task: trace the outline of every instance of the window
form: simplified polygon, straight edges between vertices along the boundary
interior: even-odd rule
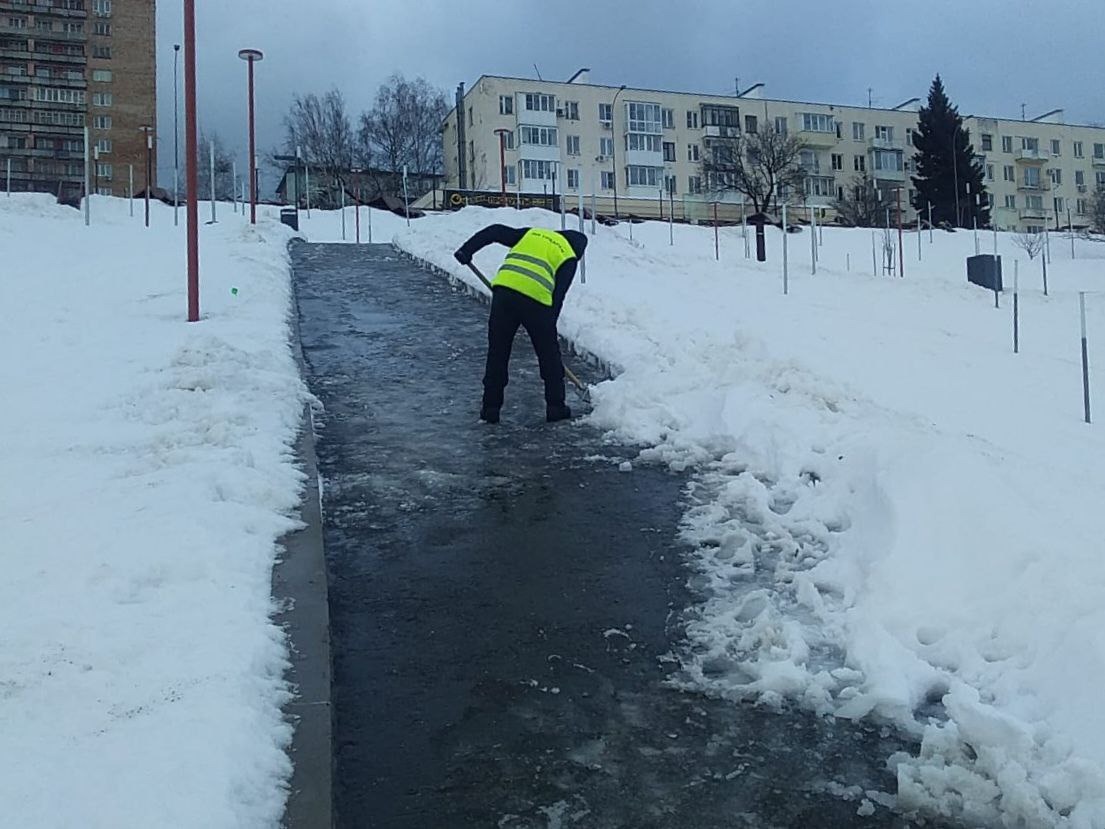
[[[520,126],[520,135],[521,145],[530,145],[554,147],[558,145],[557,128],[553,127]]]
[[[834,133],[835,129],[833,116],[819,113],[803,113],[803,130],[809,132],[813,132]]]
[[[580,147],[580,137],[578,136],[571,135],[566,137],[566,155],[575,155],[577,156],[581,154]]]
[[[554,178],[555,165],[553,161],[544,161],[524,159],[522,162],[523,168],[522,174],[524,178],[530,179],[551,180]]]
[[[662,111],[662,124],[664,129],[674,129],[674,110],[671,108],[664,108]]]
[[[500,115],[512,115],[514,111],[514,97],[511,95],[499,95],[499,111]]]
[[[662,152],[662,145],[661,136],[648,134],[636,133],[631,133],[626,136],[626,150],[641,151],[658,153]]]
[[[1051,139],[1050,143],[1051,149],[1051,154],[1057,157],[1061,156],[1061,143],[1059,139]]]
[[[1040,168],[1036,167],[1025,167],[1023,175],[1023,186],[1027,188],[1039,188],[1041,185]]]
[[[993,134],[983,133],[981,135],[981,148],[983,152],[991,152],[993,148]]]
[[[1073,156],[1076,158],[1084,158],[1083,147],[1083,142],[1079,141],[1075,141],[1073,144]]]
[[[577,121],[579,120],[579,103],[576,101],[566,101],[564,104],[564,114],[567,119]]]
[[[1015,181],[1015,169],[1013,165],[1003,165],[1003,180],[1009,182]]]
[[[874,169],[877,171],[902,171],[902,164],[903,156],[901,152],[884,150],[874,150]]]
[[[515,150],[515,131],[504,131],[503,136],[504,149]]]
[[[820,172],[819,159],[815,151],[809,150],[803,150],[800,152],[799,165],[800,168],[808,172]]]
[[[1009,209],[1016,209],[1016,195],[1005,195],[1005,207]]]
[[[614,187],[614,173],[610,171],[601,171],[601,188],[605,190],[612,190]]]
[[[84,29],[83,23],[79,22],[73,22],[69,21],[62,24],[62,31],[71,34],[78,34],[83,33]]]
[[[698,176],[690,176],[688,180],[688,192],[691,194],[700,194],[702,191],[702,187],[701,178]]]
[[[832,197],[835,193],[835,180],[831,177],[811,176],[805,179],[805,191],[808,196],[823,197]]]
[[[108,138],[101,138],[96,140],[95,145],[95,149],[102,153],[112,153],[112,139]]]
[[[695,162],[700,161],[700,148],[698,144],[687,144],[688,154],[688,161]]]
[[[865,124],[861,122],[853,122],[852,125],[853,140],[860,141],[865,140]]]
[[[93,128],[100,130],[110,130],[112,127],[112,120],[111,116],[101,115],[93,116]]]
[[[986,179],[989,181],[994,181],[995,168],[993,164],[986,164]]]
[[[110,22],[98,21],[94,23],[94,34],[101,36],[110,36],[112,33],[112,28]]]
[[[555,113],[555,99],[553,95],[538,93],[525,93],[525,110],[532,111],[551,112]]]
[[[110,180],[112,178],[113,170],[113,165],[109,163],[96,163],[96,172],[98,177],[102,179],[106,179]]]
[[[629,165],[627,168],[627,184],[631,186],[647,186],[655,188],[659,188],[662,182],[663,176],[663,167],[658,167],[635,165]]]
[[[780,117],[776,116],[774,120],[775,128],[776,133],[785,137],[788,133],[788,119],[785,117]]]
[[[468,112],[468,126],[471,127],[474,125],[474,111],[473,107],[469,107]]]
[[[668,176],[665,176],[665,192],[672,195],[676,195],[676,176],[672,175]]]
[[[1043,198],[1039,195],[1026,195],[1026,208],[1034,210],[1043,210]]]
[[[36,87],[34,90],[34,100],[42,102],[59,103],[82,105],[86,103],[86,92],[79,90]]]
[[[112,70],[96,69],[92,73],[92,80],[95,82],[112,82]]]
[[[1039,148],[1039,142],[1037,138],[1029,137],[1022,137],[1021,141],[1022,145],[1022,150],[1033,152],[1038,152]]]
[[[1087,202],[1085,199],[1078,199],[1076,202],[1076,212],[1081,215],[1085,215]]]
[[[687,129],[692,130],[698,129],[698,112],[692,109],[687,109]]]
[[[674,162],[676,159],[676,146],[674,142],[663,142],[663,156],[665,162]]]
[[[570,189],[579,189],[579,184],[580,174],[578,169],[567,169],[567,187]]]
[[[503,168],[503,179],[507,184],[514,185],[516,184],[516,170],[514,165],[508,165]]]
[[[612,122],[612,104],[606,103],[601,103],[598,105],[599,121],[608,124]]]
[[[1093,156],[1095,160],[1100,160],[1105,159],[1105,144],[1101,143],[1094,143],[1093,148]]]
[[[888,142],[893,141],[893,126],[887,126],[879,125],[875,127],[875,137],[876,139]]]
[[[468,154],[469,160],[474,162],[475,158],[474,140],[470,140],[468,144]]]
[[[99,59],[111,59],[112,55],[110,46],[102,45],[93,45],[93,57]]]
[[[614,154],[614,138],[599,138],[599,155],[608,158]]]
[[[661,108],[658,104],[635,102],[627,102],[629,132],[651,133],[658,134],[662,132],[661,119]]]
[[[1105,187],[1105,172],[1098,171],[1095,175],[1095,179],[1097,187]]]
[[[1058,186],[1062,186],[1062,170],[1057,168],[1048,170],[1052,184]]]
[[[1012,138],[1011,136],[1002,136],[1002,152],[1006,153],[1010,153],[1013,151]]]
[[[110,16],[112,12],[112,0],[93,0],[93,9],[96,15],[101,16]]]
[[[854,171],[859,172],[866,172],[866,157],[863,155],[854,155]]]
[[[843,170],[843,154],[831,154],[831,166],[833,171],[839,171]]]
[[[6,19],[8,27],[14,29],[23,29],[27,27],[27,18],[19,17],[10,17]]]
[[[758,129],[758,121],[756,116],[752,115],[745,115],[745,131],[750,134],[756,134]]]
[[[1063,197],[1056,197],[1053,201],[1053,206],[1056,214],[1063,212],[1064,208]]]

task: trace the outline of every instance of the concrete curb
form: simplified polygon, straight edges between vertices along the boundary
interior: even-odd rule
[[[272,594],[281,610],[274,618],[288,636],[291,664],[286,676],[296,695],[284,708],[285,715],[295,728],[289,754],[294,766],[282,825],[288,829],[321,829],[333,826],[332,789],[332,764],[331,653],[327,570],[324,549],[320,482],[315,451],[315,434],[311,404],[305,404],[296,449],[297,460],[307,479],[299,512],[303,527],[280,540],[284,551],[273,570]],[[306,377],[298,323],[298,305],[293,301],[291,312],[292,345],[302,378]]]
[[[599,374],[601,380],[612,379],[623,371],[620,367],[587,350],[569,338],[561,335],[560,340],[567,353],[581,361]],[[448,280],[453,287],[462,290],[489,306],[490,298],[487,294],[448,271],[424,259],[393,245],[400,256],[410,261],[423,270],[427,270]]]

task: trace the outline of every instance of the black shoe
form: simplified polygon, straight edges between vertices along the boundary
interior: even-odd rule
[[[500,421],[500,408],[482,407],[479,419],[489,424],[498,424]]]
[[[570,408],[564,404],[548,404],[546,410],[546,420],[550,423],[570,419],[572,415]]]

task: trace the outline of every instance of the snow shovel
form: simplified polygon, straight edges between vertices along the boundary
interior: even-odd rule
[[[588,387],[575,375],[567,365],[563,365],[566,377],[577,390],[584,401],[590,403],[591,400]],[[489,291],[493,289],[490,282],[478,268],[473,263],[469,262],[468,266],[481,282],[487,287]]]

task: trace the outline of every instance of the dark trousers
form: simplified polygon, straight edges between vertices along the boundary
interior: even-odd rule
[[[493,292],[488,328],[488,347],[484,383],[483,408],[497,409],[502,406],[505,388],[508,382],[508,368],[513,342],[520,325],[527,331],[536,354],[544,386],[546,405],[562,405],[565,401],[564,371],[556,328],[559,307],[564,297],[552,307],[545,306],[518,292],[504,287],[496,287]]]

